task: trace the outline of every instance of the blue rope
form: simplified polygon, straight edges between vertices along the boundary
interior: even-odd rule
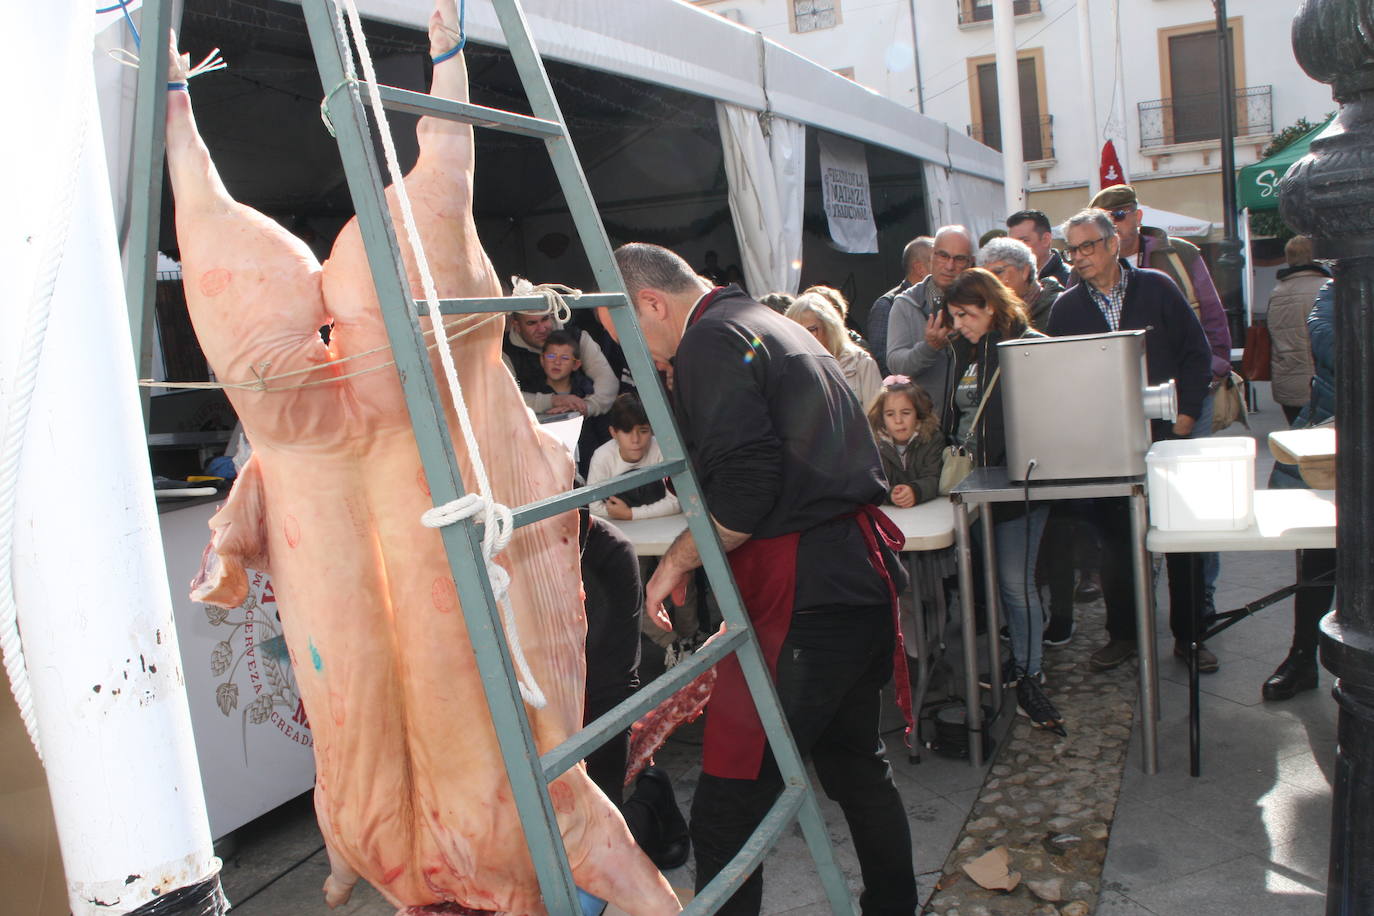
[[[432,58],[432,63],[436,65],[448,60],[452,58],[462,51],[466,44],[465,21],[465,10],[466,0],[460,0],[460,8],[459,37],[458,43],[452,48],[436,57]]]
[[[137,29],[128,11],[128,5],[133,0],[122,0],[117,5],[97,10],[98,14],[112,11],[118,8],[122,13],[124,18],[132,34],[136,50],[141,50],[141,39]]]

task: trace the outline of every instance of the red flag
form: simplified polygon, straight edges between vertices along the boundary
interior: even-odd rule
[[[1113,141],[1109,140],[1102,147],[1100,167],[1100,186],[1104,188],[1129,182],[1116,152]]]

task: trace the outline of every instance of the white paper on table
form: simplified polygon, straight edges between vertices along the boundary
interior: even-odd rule
[[[556,419],[541,420],[541,427],[553,436],[566,447],[571,455],[577,458],[577,447],[584,419],[581,414],[573,413],[569,416]]]

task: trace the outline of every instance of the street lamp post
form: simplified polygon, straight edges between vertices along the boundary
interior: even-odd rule
[[[1291,168],[1279,185],[1281,214],[1288,224],[1315,239],[1318,256],[1338,258],[1335,274],[1336,424],[1340,434],[1337,458],[1337,609],[1322,621],[1321,661],[1337,678],[1333,691],[1339,710],[1327,903],[1327,916],[1374,913],[1374,574],[1367,559],[1374,553],[1374,409],[1374,36],[1362,27],[1374,17],[1374,0],[1304,0],[1294,19],[1292,34],[1295,57],[1310,77],[1331,85],[1340,109],[1332,124],[1312,143],[1310,153]]]
[[[1241,288],[1240,277],[1246,260],[1238,236],[1234,147],[1236,130],[1233,49],[1227,18],[1226,0],[1213,0],[1218,38],[1218,60],[1220,83],[1222,137],[1220,147],[1224,226],[1225,237],[1221,243],[1217,266],[1224,280],[1222,285],[1229,330],[1233,342],[1244,340],[1243,305],[1237,303],[1237,291]]]

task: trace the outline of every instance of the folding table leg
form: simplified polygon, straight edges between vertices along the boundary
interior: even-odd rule
[[[1158,772],[1157,726],[1158,722],[1158,686],[1155,629],[1154,595],[1151,560],[1145,544],[1148,525],[1145,489],[1137,484],[1132,489],[1129,502],[1131,520],[1140,686],[1140,710],[1142,733],[1142,771],[1150,776]]]
[[[980,690],[978,683],[978,670],[976,622],[972,591],[973,574],[971,541],[968,508],[958,497],[952,497],[958,567],[965,676],[965,713],[970,752],[969,756],[972,767],[981,767],[983,763],[983,727]]]

